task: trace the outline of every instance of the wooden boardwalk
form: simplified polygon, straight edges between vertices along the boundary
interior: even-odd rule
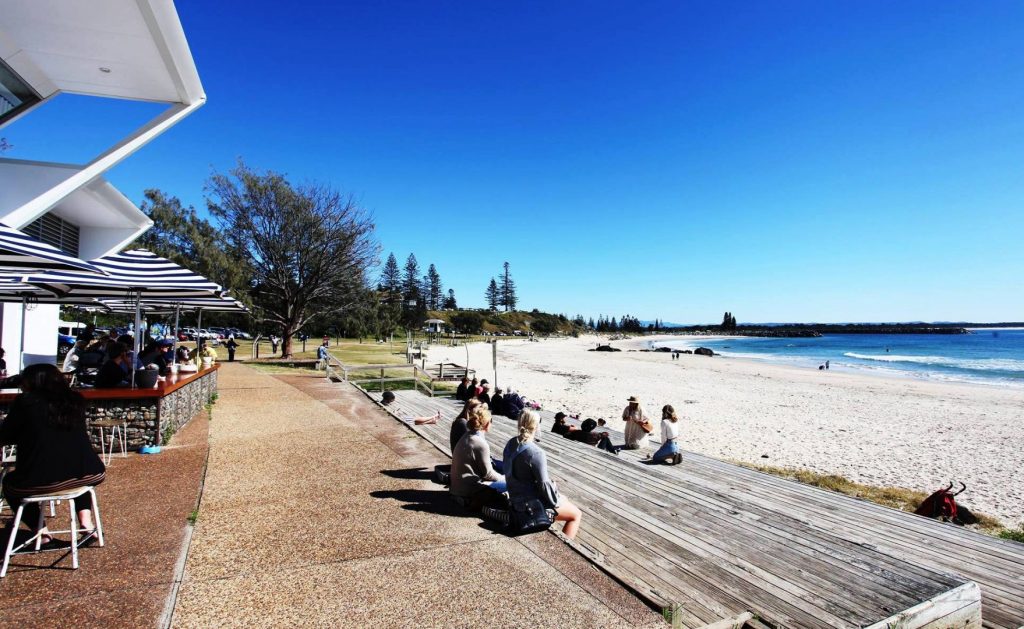
[[[562,492],[582,508],[585,517],[575,545],[591,559],[658,606],[680,605],[681,627],[700,627],[750,611],[767,624],[778,627],[886,627],[901,619],[904,627],[978,626],[982,611],[986,628],[1015,628],[1024,624],[1024,546],[690,453],[678,467],[645,464],[637,451],[623,451],[618,457],[549,433],[554,415],[542,412],[541,447],[547,452],[550,469]],[[443,413],[439,425],[409,426],[447,453],[450,422],[460,408],[453,401],[400,390],[390,412],[399,418]],[[496,456],[515,432],[513,421],[498,417],[487,437]],[[613,431],[613,440],[621,444],[621,436]]]

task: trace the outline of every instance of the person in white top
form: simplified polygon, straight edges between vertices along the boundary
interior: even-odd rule
[[[665,405],[662,410],[661,436],[662,444],[652,457],[655,462],[662,462],[675,465],[681,463],[682,455],[678,444],[679,434],[679,429],[678,416],[671,405]]]

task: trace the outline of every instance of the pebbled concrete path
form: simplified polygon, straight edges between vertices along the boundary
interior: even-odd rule
[[[210,425],[210,452],[203,499],[172,621],[178,627],[278,625],[404,627],[543,626],[587,627],[666,626],[660,617],[549,533],[514,539],[492,531],[451,504],[444,489],[428,480],[430,470],[446,458],[351,387],[312,376],[270,376],[241,365],[229,365],[220,372],[220,397]]]

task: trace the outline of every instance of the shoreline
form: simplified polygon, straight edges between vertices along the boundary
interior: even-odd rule
[[[717,458],[837,474],[866,485],[904,487],[929,493],[955,479],[969,485],[959,502],[1013,526],[1024,522],[1024,483],[1018,471],[1021,416],[1024,400],[1023,390],[970,383],[887,377],[839,370],[822,371],[733,357],[684,354],[674,361],[669,353],[633,351],[673,335],[642,336],[611,343],[623,352],[588,352],[599,343],[607,343],[607,336],[589,335],[577,339],[511,340],[499,342],[497,379],[492,368],[490,344],[470,344],[470,365],[480,377],[513,388],[545,408],[607,420],[612,428],[621,428],[621,414],[629,395],[640,395],[646,413],[657,421],[662,404],[672,404],[683,421],[683,448]],[[464,364],[466,349],[435,346],[428,351],[428,363],[443,360]]]
[[[856,366],[836,362],[833,358],[833,365],[829,371],[840,373],[852,373],[869,377],[972,386],[976,387],[1024,390],[1024,383],[1009,379],[965,376],[941,376],[936,372],[924,370],[918,371],[881,366],[874,367]],[[820,361],[802,357],[788,357],[782,354],[753,354],[721,353],[716,350],[714,356],[729,360],[738,360],[769,364],[803,370],[816,370],[815,363]],[[688,339],[721,340],[745,340],[753,337],[734,335],[687,335],[683,337],[672,335],[653,335],[632,338],[627,341],[682,341],[683,345],[679,349],[693,349],[700,346],[700,343]],[[636,351],[647,349],[646,344],[630,348]]]

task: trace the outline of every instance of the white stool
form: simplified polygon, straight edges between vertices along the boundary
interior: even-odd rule
[[[10,557],[15,555],[45,552],[41,549],[42,537],[38,532],[28,540],[15,547],[15,543],[25,504],[35,503],[40,505],[40,514],[36,529],[42,529],[45,524],[42,503],[50,502],[52,507],[53,501],[68,501],[70,516],[70,529],[49,531],[50,535],[71,533],[72,569],[78,569],[78,548],[95,536],[101,548],[104,544],[104,539],[97,497],[93,486],[83,486],[56,494],[30,496],[23,499],[16,510],[9,539],[7,540],[0,578],[6,577]],[[78,523],[75,499],[87,493],[91,494],[95,529],[78,541]],[[27,546],[34,543],[34,550],[21,550]],[[64,548],[52,549],[55,550],[64,550]]]
[[[127,421],[122,422],[114,420],[100,420],[92,423],[92,426],[100,429],[100,439],[101,451],[105,465],[109,465],[112,458],[114,448],[115,440],[120,441],[121,458],[127,457],[126,448],[126,441]],[[109,446],[104,446],[104,428],[109,430],[110,439]]]

